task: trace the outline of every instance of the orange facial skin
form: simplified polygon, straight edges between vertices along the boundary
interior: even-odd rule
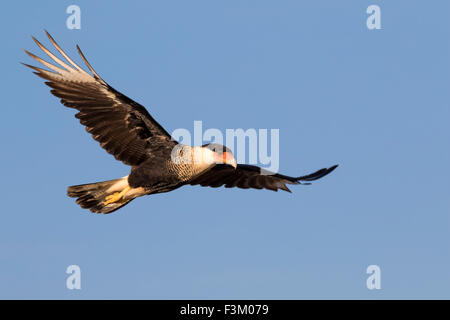
[[[232,165],[234,160],[234,155],[228,152],[223,152],[222,155],[217,155],[217,162],[219,163],[228,164]]]

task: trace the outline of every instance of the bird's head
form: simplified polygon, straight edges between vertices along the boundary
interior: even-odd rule
[[[213,143],[202,145],[203,153],[207,159],[211,162],[215,164],[224,164],[232,166],[236,169],[237,165],[237,162],[231,150],[225,146],[219,144]]]
[[[208,144],[201,146],[196,146],[192,147],[187,145],[179,144],[172,150],[171,158],[174,163],[180,164],[182,163],[187,164],[191,164],[205,169],[209,167],[213,166],[217,164],[223,164],[233,166],[236,170],[237,162],[230,149],[222,145],[216,144]]]

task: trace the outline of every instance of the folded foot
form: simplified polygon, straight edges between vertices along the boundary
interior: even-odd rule
[[[106,196],[103,204],[106,205],[117,202],[122,199],[122,198],[130,189],[129,185],[120,192],[115,192],[114,194]]]

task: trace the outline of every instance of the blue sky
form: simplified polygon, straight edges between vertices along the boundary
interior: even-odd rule
[[[450,203],[448,182],[450,178],[450,89],[450,3],[445,1],[193,1],[89,1],[9,2],[1,21],[3,87],[1,124],[2,158],[0,245],[0,298],[116,299],[241,298],[289,299],[332,298],[383,299],[400,298],[450,298]],[[292,187],[293,194],[267,191],[186,187],[170,193],[137,199],[113,215],[96,215],[79,208],[66,194],[66,186],[127,176],[128,168],[101,149],[73,116],[73,111],[61,106],[45,85],[18,62],[32,62],[20,49],[24,48],[42,55],[29,36],[34,34],[47,45],[43,29],[47,29],[65,50],[80,63],[74,46],[78,43],[97,72],[112,86],[139,102],[170,132],[178,128],[193,129],[193,120],[202,120],[204,128],[280,128],[280,172],[298,176],[339,162],[338,170],[310,186]],[[81,266],[82,290],[66,289],[66,267],[73,264]],[[66,8],[73,3],[81,6],[81,30],[66,29]],[[381,30],[366,29],[366,8],[373,3],[381,7]],[[366,268],[373,263],[381,267],[381,290],[366,289]]]

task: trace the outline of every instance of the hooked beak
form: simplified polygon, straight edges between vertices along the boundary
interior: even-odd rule
[[[227,152],[223,152],[222,156],[218,156],[219,163],[223,163],[229,165],[230,165],[236,169],[237,167],[237,162],[233,155],[231,153]]]

